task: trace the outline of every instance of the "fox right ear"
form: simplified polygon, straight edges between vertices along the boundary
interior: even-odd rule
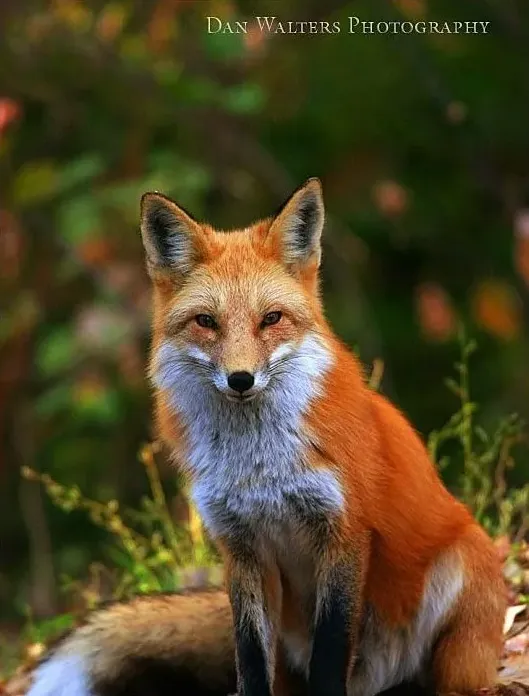
[[[269,241],[277,245],[283,262],[289,267],[301,269],[319,265],[321,256],[321,237],[325,218],[321,182],[316,178],[311,178],[295,191],[282,207],[271,224],[268,234]]]
[[[187,213],[174,202],[160,193],[144,193],[141,200],[141,233],[149,270],[164,270],[184,275],[191,270],[200,257],[200,245],[201,229],[199,224]]]

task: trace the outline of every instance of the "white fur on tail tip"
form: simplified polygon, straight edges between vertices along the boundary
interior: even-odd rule
[[[90,687],[88,678],[84,667],[82,658],[78,656],[58,656],[44,663],[36,670],[33,684],[26,696],[94,696],[93,692]]]

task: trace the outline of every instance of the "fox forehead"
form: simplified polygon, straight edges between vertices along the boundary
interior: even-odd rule
[[[168,324],[176,324],[187,319],[190,314],[201,312],[213,314],[217,317],[238,315],[239,317],[260,316],[268,311],[279,309],[290,313],[302,324],[308,324],[312,313],[310,298],[300,283],[293,277],[275,260],[262,255],[248,240],[248,232],[213,233],[217,237],[224,237],[221,247],[217,246],[215,256],[193,270],[182,287],[170,299],[170,306],[166,308]]]

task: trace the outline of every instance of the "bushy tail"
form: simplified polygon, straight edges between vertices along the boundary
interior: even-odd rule
[[[126,603],[116,603],[91,613],[84,624],[62,639],[37,668],[29,696],[225,696],[236,691],[234,651],[231,611],[226,593],[216,590],[138,597]]]

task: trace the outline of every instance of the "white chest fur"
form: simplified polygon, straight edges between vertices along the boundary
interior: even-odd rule
[[[373,696],[404,681],[424,678],[430,666],[429,661],[432,647],[463,588],[465,570],[457,553],[449,551],[438,557],[430,570],[419,610],[407,629],[387,627],[377,616],[373,610],[368,610],[360,649],[359,662],[348,689],[348,696]]]
[[[278,378],[272,378],[263,393],[247,404],[230,403],[199,370],[191,369],[189,356],[183,356],[169,343],[162,344],[156,355],[154,377],[157,386],[170,391],[173,405],[187,426],[188,438],[188,464],[193,476],[193,497],[208,529],[213,535],[226,534],[234,524],[259,525],[263,532],[282,526],[290,518],[292,507],[333,511],[339,511],[343,505],[342,491],[336,477],[328,470],[312,468],[306,464],[307,439],[302,426],[303,415],[313,399],[319,392],[321,378],[330,363],[329,351],[316,337],[309,336],[289,357]]]

